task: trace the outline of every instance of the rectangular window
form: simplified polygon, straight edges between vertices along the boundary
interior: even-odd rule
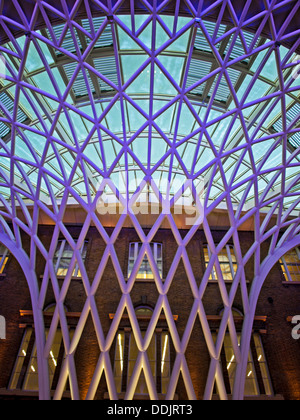
[[[222,273],[223,279],[230,282],[234,280],[235,275],[237,271],[237,261],[235,253],[234,246],[230,245],[226,245],[218,255],[218,259]],[[212,252],[207,244],[204,248],[204,255],[206,268],[207,268],[212,257]],[[216,281],[218,280],[217,276],[217,272],[215,266],[214,266],[210,274],[209,281]]]
[[[129,252],[128,277],[129,278],[133,270],[135,263],[137,260],[143,244],[141,243],[130,243]],[[144,255],[144,257],[138,273],[136,279],[141,280],[154,280],[154,275],[151,269],[150,263],[149,263],[147,255]],[[150,247],[154,257],[159,273],[162,279],[163,273],[163,269],[162,248],[162,244],[158,243],[150,243]]]
[[[15,364],[12,377],[9,385],[9,389],[13,390],[22,388],[21,387],[20,380],[21,377],[22,379],[22,373],[26,367],[24,369],[25,363],[25,359],[27,358],[28,350],[33,330],[32,328],[27,328],[24,335]]]
[[[152,337],[147,353],[154,381],[157,387],[157,392],[163,394],[167,394],[171,373],[170,340],[170,336],[168,332],[160,332]],[[114,372],[114,376],[117,392],[120,393],[124,390],[122,385],[126,383],[129,384],[132,377],[139,353],[134,334],[126,335],[124,331],[119,331],[116,336],[115,347]],[[146,382],[144,372],[141,372],[135,393],[136,394],[147,395],[149,391]],[[142,337],[145,338],[146,331],[142,331]]]
[[[20,389],[24,391],[39,391],[37,352],[34,330],[31,328],[27,328],[24,335],[15,364],[9,387],[10,390]],[[61,330],[57,330],[52,345],[48,361],[49,370],[50,388],[52,389],[56,372],[56,370],[61,368],[65,355],[62,351],[63,347],[63,338]],[[72,340],[74,334],[74,330],[70,330],[70,339]],[[45,334],[47,339],[49,333],[49,329],[45,329]]]
[[[254,345],[256,354],[252,354],[251,349],[249,352],[245,385],[245,396],[259,396],[260,392],[258,384],[258,373],[255,367],[259,366],[259,373],[264,385],[265,395],[272,396],[273,394],[270,376],[260,336],[256,332],[253,336]],[[236,358],[234,352],[233,346],[231,341],[230,334],[227,333],[224,340],[224,349],[226,364],[226,370],[227,370],[231,394],[233,391],[237,365]],[[215,343],[217,339],[217,334],[214,332],[213,336]],[[238,334],[238,342],[240,346],[241,334]],[[257,358],[257,363],[254,358]]]
[[[58,243],[57,249],[55,253],[53,261],[55,269],[57,276],[61,276],[65,277],[66,276],[72,260],[74,251],[66,240],[60,240]],[[78,264],[76,264],[71,277],[79,278],[83,277],[82,276]],[[86,258],[87,250],[87,241],[85,241],[80,251],[84,263]]]
[[[26,391],[37,391],[39,388],[38,376],[38,372],[37,353],[36,344],[35,342],[33,349],[30,359],[30,361],[28,365],[24,382],[23,387],[22,389]]]
[[[260,369],[262,380],[264,385],[265,393],[266,395],[271,396],[273,395],[273,390],[272,388],[270,375],[264,350],[260,335],[258,334],[254,334],[254,341],[256,352],[257,361],[258,361]]]
[[[294,281],[300,282],[300,250],[299,248],[295,248],[285,255],[280,261],[281,266],[285,279],[290,282],[296,282]]]
[[[35,343],[32,351],[25,378],[22,389],[27,391],[31,390],[33,391],[38,390],[38,373],[37,354],[36,343]],[[50,355],[48,359],[49,372],[50,382],[50,388],[52,385],[56,369],[58,365],[58,360],[62,343],[62,334],[60,330],[58,330],[55,335],[55,337],[51,348]],[[49,330],[46,330],[46,339],[49,333]]]

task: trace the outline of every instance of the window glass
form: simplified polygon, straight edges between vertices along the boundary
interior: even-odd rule
[[[257,366],[259,366],[259,374],[263,382],[264,388],[264,394],[271,396],[273,395],[271,380],[265,355],[261,339],[258,333],[253,333],[253,342],[255,349],[255,354],[250,350],[249,352],[245,385],[245,396],[256,396],[260,395],[260,392],[258,384],[258,375]],[[235,355],[229,332],[227,333],[224,340],[224,350],[226,362],[226,366],[230,387],[230,392],[233,393],[234,384],[237,366],[236,358]],[[213,338],[216,343],[217,338],[217,334],[213,332]],[[238,343],[240,347],[241,334],[238,334]],[[224,366],[222,370],[226,370]],[[254,359],[257,358],[257,361]]]
[[[35,344],[32,352],[29,364],[27,370],[23,386],[23,390],[29,391],[30,390],[35,391],[39,389],[38,378],[38,374],[37,353],[36,344]],[[58,360],[61,347],[62,343],[62,334],[60,330],[58,330],[55,335],[53,342],[48,360],[50,385],[50,389],[52,386],[54,377],[56,369],[58,365]],[[46,337],[48,336],[49,330],[46,330]]]
[[[154,333],[147,351],[147,354],[153,378],[157,388],[158,393],[166,394],[170,380],[171,372],[170,341],[170,334],[166,331]],[[134,334],[133,332],[126,334],[121,330],[116,334],[115,349],[114,376],[117,392],[120,393],[125,391],[122,385],[126,383],[129,384],[133,375],[139,353]],[[148,395],[149,393],[144,371],[142,369],[135,392],[136,395]],[[142,307],[135,310],[139,321],[145,323],[145,319],[140,318],[143,316],[146,317],[152,316],[153,312],[150,308]],[[146,332],[144,329],[141,333],[144,340]]]
[[[132,332],[130,339],[129,353],[128,374],[128,384],[129,384],[132,376],[139,352],[134,335]],[[154,380],[156,380],[156,339],[155,334],[152,339],[149,347],[147,353],[152,373]],[[144,372],[142,371],[137,385],[135,393],[139,395],[143,395],[148,394],[148,389],[145,377]],[[146,332],[142,332],[142,337],[145,337]]]
[[[161,336],[161,381],[162,391],[161,389],[162,394],[167,394],[168,387],[170,379],[171,373],[170,349],[170,338],[168,333],[167,332],[163,332]]]
[[[237,270],[237,261],[235,251],[233,245],[226,245],[218,255],[218,259],[222,273],[224,281],[233,281]],[[212,253],[209,246],[204,246],[204,255],[206,268],[207,268],[212,257]],[[210,274],[209,280],[218,280],[215,264]]]
[[[262,378],[264,385],[265,390],[265,394],[270,396],[273,395],[272,386],[266,358],[262,343],[261,338],[258,334],[254,334],[254,340],[256,351],[257,360],[258,360]]]
[[[124,351],[125,337],[124,332],[119,332],[117,336],[115,355],[114,374],[117,392],[121,393],[122,389],[122,385],[124,366]]]
[[[130,243],[129,254],[128,277],[130,277],[136,262],[142,249],[142,243]],[[145,254],[136,278],[140,280],[154,279],[154,275],[149,262],[147,255]],[[156,243],[151,243],[150,248],[157,266],[159,273],[162,279],[163,272],[162,249],[162,244]]]
[[[7,263],[9,258],[9,252],[7,248],[6,248],[2,245],[0,245],[0,274],[3,274]]]
[[[15,365],[13,374],[9,385],[9,389],[19,389],[20,387],[19,381],[26,357],[27,357],[28,349],[30,341],[32,334],[32,328],[27,328],[24,335],[21,346],[19,350],[19,351]]]
[[[224,349],[226,360],[226,367],[228,374],[229,381],[230,385],[231,393],[233,393],[234,384],[237,366],[236,358],[234,352],[232,342],[229,334],[226,334],[224,341]],[[257,383],[256,372],[254,366],[251,350],[249,353],[245,386],[245,396],[255,396],[259,395],[259,391]],[[240,346],[241,335],[238,334],[238,341]],[[212,334],[215,341],[217,340],[217,334]]]
[[[66,276],[72,260],[74,251],[66,240],[62,240],[58,242],[57,249],[55,253],[53,261],[57,276]],[[72,277],[76,277],[80,278],[82,275],[77,263],[72,273]],[[81,249],[81,255],[84,263],[86,257],[87,251],[87,242],[84,243]]]
[[[37,352],[34,330],[29,326],[25,331],[15,364],[9,387],[10,390],[21,389],[24,391],[39,391]],[[53,387],[55,375],[60,368],[65,357],[63,350],[63,340],[62,331],[58,329],[54,337],[48,359],[50,386],[51,389]],[[51,305],[46,311],[48,313],[53,313],[55,309],[55,305]],[[74,334],[74,330],[70,329],[70,339],[72,340]],[[47,339],[50,330],[46,327],[45,334]]]
[[[300,252],[299,248],[295,248],[285,255],[280,261],[281,267],[286,281],[300,281]]]

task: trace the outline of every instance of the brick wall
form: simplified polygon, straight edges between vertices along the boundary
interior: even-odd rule
[[[265,328],[266,332],[262,337],[275,394],[281,394],[288,399],[300,399],[300,342],[293,340],[291,336],[292,326],[286,318],[300,313],[300,286],[293,285],[285,286],[281,283],[284,279],[278,263],[269,275],[261,293],[256,314],[268,316]],[[31,302],[25,278],[17,262],[11,256],[6,268],[6,276],[0,280],[0,315],[5,316],[7,323],[7,339],[0,341],[0,389],[7,389],[24,331],[19,325],[24,320],[20,319],[19,310],[31,310]],[[91,315],[90,315],[76,353],[76,365],[81,397],[85,397],[99,357],[99,349]],[[208,372],[210,359],[198,318],[195,323],[190,342],[187,349],[186,356],[197,397],[202,399]],[[193,298],[183,263],[180,262],[167,297],[173,314],[178,316],[177,326],[180,337],[184,334],[193,302]],[[96,302],[104,332],[108,333],[111,323],[109,315],[116,312],[122,295],[111,260],[109,260],[96,296]],[[86,264],[89,280],[93,280],[106,245],[95,228],[89,228]],[[187,247],[188,254],[197,283],[199,286],[205,269],[203,247],[206,242],[204,233],[199,231]],[[159,230],[153,241],[163,243],[163,254],[164,278],[166,277],[177,250],[177,245],[171,230]],[[127,275],[129,243],[140,241],[134,229],[123,229],[119,234],[116,250],[124,275]],[[131,298],[134,305],[145,302],[154,308],[159,295],[154,283],[146,283],[136,282],[131,293]],[[70,312],[81,312],[86,299],[84,287],[81,280],[74,280],[65,300],[66,309]],[[223,306],[217,284],[209,283],[203,298],[204,307],[207,315],[218,315]],[[240,232],[240,239],[243,255],[247,252],[253,241],[253,233]],[[40,226],[39,236],[48,249],[53,228],[46,226]],[[97,398],[104,398],[107,389],[104,374],[97,393]],[[186,398],[186,393],[182,378],[180,378],[176,392],[181,400]],[[38,254],[37,263],[37,273],[39,280],[43,273],[45,264],[42,257]],[[45,303],[45,307],[55,302],[53,291],[50,284]],[[247,278],[250,281],[254,274],[253,259],[246,266]],[[239,290],[235,302],[235,308],[242,310],[243,305]],[[81,227],[70,227],[70,232],[74,238],[78,237]],[[215,231],[214,240],[217,244],[226,232]],[[262,259],[267,255],[268,249],[267,245],[262,248]],[[24,248],[29,247],[29,240],[24,236]],[[174,349],[171,345],[171,360],[175,358]],[[114,357],[114,347],[111,351],[112,362]],[[230,290],[230,283],[226,289]]]

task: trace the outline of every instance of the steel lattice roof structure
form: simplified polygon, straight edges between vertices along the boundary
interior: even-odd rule
[[[23,269],[30,289],[34,314],[40,378],[40,398],[49,399],[48,360],[52,342],[59,323],[62,329],[66,355],[55,397],[60,399],[69,377],[73,399],[79,398],[74,355],[88,316],[92,315],[101,354],[87,397],[93,399],[101,377],[105,373],[111,398],[118,399],[109,354],[123,311],[127,309],[140,354],[125,398],[133,398],[139,376],[143,368],[151,398],[158,399],[146,351],[153,335],[161,310],[165,313],[177,355],[166,399],[173,399],[180,372],[183,377],[189,398],[194,399],[195,395],[185,356],[195,319],[199,316],[211,360],[204,399],[211,399],[215,382],[223,399],[227,397],[219,361],[226,328],[229,328],[237,363],[234,398],[243,399],[249,345],[256,306],[260,291],[271,268],[287,251],[300,244],[299,212],[300,208],[300,93],[299,89],[300,49],[300,0],[202,1],[182,0],[170,1],[28,0],[0,0],[1,77],[0,84],[0,240],[15,255]],[[146,336],[142,338],[130,296],[139,267],[146,253],[150,262],[159,296]],[[104,336],[94,297],[109,258],[112,259],[123,296],[108,335]],[[183,260],[194,299],[189,321],[182,339],[178,335],[168,300],[168,294],[177,266]],[[115,251],[118,235],[128,217],[144,245],[129,280],[125,279]],[[151,241],[164,221],[168,222],[178,245],[178,251],[165,283],[161,278],[150,248]],[[76,264],[80,266],[87,299],[74,336],[70,339],[63,303],[71,283],[72,272]],[[213,266],[217,270],[220,293],[225,307],[217,341],[213,342],[202,300]],[[185,248],[198,229],[203,229],[213,257],[198,288]],[[79,251],[91,225],[96,227],[107,246],[95,279],[89,279]],[[60,234],[64,236],[75,252],[68,274],[60,289],[53,265],[53,258]],[[237,249],[238,270],[228,295],[217,257],[230,238]],[[136,203],[145,201],[147,195],[149,202],[158,204],[160,210],[147,236],[140,220],[132,210]],[[120,209],[113,234],[109,237],[96,210],[104,196],[110,204],[117,204]],[[194,209],[197,215],[184,239],[179,231],[174,214],[176,207],[184,202]],[[228,232],[217,246],[213,240],[208,217],[218,210],[228,217]],[[238,289],[242,292],[245,315],[241,347],[238,343],[232,312],[233,301]],[[43,316],[45,294],[51,281],[57,303],[49,335],[45,338]],[[78,207],[83,215],[82,231],[77,243],[70,236],[64,220],[70,207]],[[241,254],[238,231],[250,219],[253,223],[255,241],[245,256]],[[56,225],[50,249],[45,248],[37,235],[42,214]],[[44,277],[39,287],[35,271],[35,256],[38,251],[44,256],[46,265]],[[255,256],[255,276],[249,295],[246,286],[245,263]],[[30,256],[22,248],[21,231],[31,237]],[[261,262],[260,246],[270,240],[269,257]]]

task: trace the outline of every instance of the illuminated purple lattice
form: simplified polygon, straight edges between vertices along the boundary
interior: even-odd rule
[[[28,281],[34,313],[41,399],[50,399],[48,361],[53,339],[60,323],[66,355],[54,398],[61,399],[68,378],[73,399],[80,399],[74,356],[88,317],[91,313],[101,353],[87,396],[93,400],[103,373],[105,372],[110,398],[118,399],[109,353],[126,307],[140,353],[125,397],[133,399],[139,377],[143,368],[151,399],[158,399],[146,351],[161,313],[165,313],[173,343],[177,354],[166,398],[174,398],[180,371],[183,377],[189,399],[195,399],[195,393],[185,355],[195,321],[199,317],[211,359],[204,399],[210,399],[216,382],[221,399],[227,398],[220,360],[226,329],[229,328],[237,365],[233,398],[243,399],[251,334],[257,301],[264,282],[271,268],[287,251],[300,244],[299,222],[300,194],[299,150],[300,146],[299,60],[300,30],[296,17],[299,13],[300,1],[245,1],[137,1],[33,1],[1,0],[1,32],[0,132],[1,138],[0,162],[1,240],[19,260]],[[146,336],[142,338],[130,294],[143,257],[146,252],[150,262],[159,296]],[[108,335],[104,336],[95,298],[109,257],[112,259],[120,287],[123,295]],[[168,295],[176,270],[182,259],[194,299],[185,333],[180,340],[169,304]],[[128,216],[144,247],[128,280],[124,276],[115,249],[116,239]],[[179,247],[167,277],[163,283],[149,244],[166,219]],[[80,269],[87,298],[74,336],[70,339],[64,304],[76,263]],[[225,307],[216,343],[214,343],[202,301],[213,267],[216,271],[220,293]],[[203,229],[211,252],[211,258],[199,289],[185,248],[199,228]],[[94,279],[89,279],[80,251],[91,225],[95,226],[107,246]],[[74,251],[70,268],[61,288],[52,262],[60,236],[66,239]],[[233,240],[237,255],[237,271],[228,294],[218,256],[229,240]],[[133,210],[138,202],[145,201],[145,195],[158,205],[159,212],[148,235],[144,233],[140,219]],[[228,216],[228,232],[219,244],[214,243],[208,219],[217,209]],[[81,233],[76,244],[64,224],[70,206],[80,208],[84,216]],[[238,288],[242,294],[245,315],[241,344],[239,348],[232,311],[233,304]],[[47,341],[44,332],[43,309],[49,280],[57,303]],[[117,213],[117,224],[111,237],[106,232],[99,214],[104,195]],[[192,223],[185,223],[190,232],[182,239],[174,214],[182,203],[197,212]],[[46,250],[37,234],[41,213],[51,220],[55,227],[50,249]],[[238,232],[242,226],[252,221],[255,239],[247,254],[242,256]],[[45,272],[40,288],[35,273],[36,251],[45,258]],[[248,295],[245,265],[253,257],[255,262],[255,275]],[[22,248],[21,231],[32,237],[29,256]],[[261,245],[270,240],[269,257],[261,263]]]

